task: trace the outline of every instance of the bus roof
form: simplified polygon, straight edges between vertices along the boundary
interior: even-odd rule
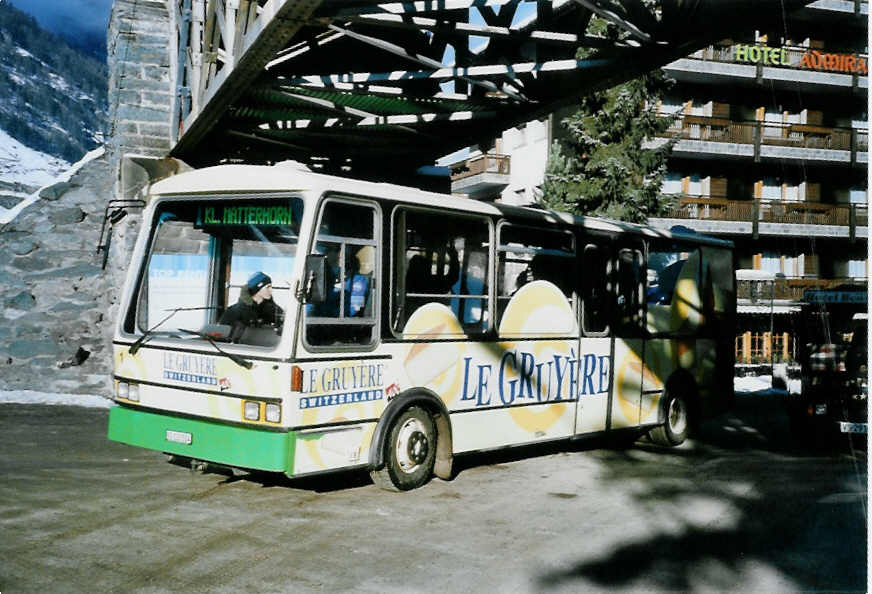
[[[732,242],[694,233],[690,230],[672,231],[607,219],[578,216],[566,213],[534,208],[500,205],[392,184],[364,181],[312,172],[304,165],[294,162],[283,162],[271,166],[235,164],[214,166],[187,172],[156,182],[150,189],[151,196],[181,195],[259,193],[305,191],[327,191],[386,199],[398,202],[490,215],[502,215],[517,222],[562,224],[613,233],[624,233],[649,237],[681,240],[723,247],[733,247]]]

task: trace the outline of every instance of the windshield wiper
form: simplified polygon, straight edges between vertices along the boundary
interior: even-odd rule
[[[207,341],[221,354],[227,357],[237,364],[247,369],[252,369],[253,363],[235,354],[225,351],[219,347],[212,337],[205,333],[197,331],[181,328],[177,329],[182,332],[197,336]]]
[[[156,324],[149,329],[148,329],[133,343],[129,346],[129,352],[131,355],[135,355],[142,345],[154,336],[155,332],[159,327],[173,316],[180,311],[192,311],[199,310],[216,309],[215,307],[209,306],[203,307],[183,307],[165,311],[171,312]]]

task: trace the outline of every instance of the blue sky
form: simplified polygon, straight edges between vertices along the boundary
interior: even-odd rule
[[[54,33],[66,38],[82,33],[89,36],[98,35],[105,36],[109,15],[113,0],[6,0],[20,10],[33,16],[42,27]]]

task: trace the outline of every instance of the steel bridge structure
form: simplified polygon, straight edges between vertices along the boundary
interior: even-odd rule
[[[175,29],[173,74],[175,97],[172,113],[172,155],[198,166],[225,161],[268,162],[293,159],[322,170],[372,177],[432,164],[441,156],[470,145],[487,145],[506,128],[550,114],[589,92],[613,86],[668,63],[734,32],[779,24],[786,13],[807,4],[809,0],[425,0],[386,2],[373,0],[168,0]]]

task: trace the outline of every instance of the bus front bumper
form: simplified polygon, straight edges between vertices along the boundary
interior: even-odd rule
[[[294,433],[286,431],[271,431],[256,427],[223,424],[214,421],[173,416],[169,414],[160,414],[117,405],[110,408],[108,438],[121,443],[233,467],[293,474],[295,439]]]

